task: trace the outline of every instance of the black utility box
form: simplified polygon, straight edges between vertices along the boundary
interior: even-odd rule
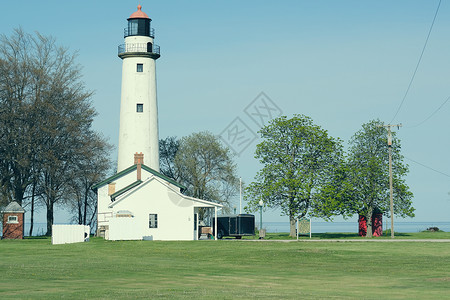
[[[255,234],[255,216],[250,214],[240,214],[236,215],[223,215],[217,217],[217,238],[220,239],[225,236],[230,236],[235,237],[239,239],[243,236],[251,236]],[[215,228],[215,223],[213,218],[213,231]]]

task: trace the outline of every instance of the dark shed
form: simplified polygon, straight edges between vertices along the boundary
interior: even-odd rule
[[[224,236],[232,236],[237,238],[241,238],[243,236],[249,236],[255,234],[255,216],[250,214],[240,214],[236,215],[226,215],[217,217],[217,238],[221,239]]]

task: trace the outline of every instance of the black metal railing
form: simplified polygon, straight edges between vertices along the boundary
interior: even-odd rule
[[[133,36],[141,35],[148,36],[152,38],[156,37],[155,36],[155,30],[154,28],[150,28],[149,30],[149,34],[141,33],[139,33],[137,29],[134,28],[130,30],[128,27],[126,28],[124,28],[124,37]]]
[[[157,45],[152,44],[150,45],[147,43],[128,43],[126,44],[122,44],[118,46],[118,53],[119,55],[125,53],[149,53],[160,54],[160,47]]]

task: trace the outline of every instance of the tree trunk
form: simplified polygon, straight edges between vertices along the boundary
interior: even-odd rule
[[[88,195],[89,191],[87,190],[85,190],[84,193],[84,203],[83,220],[83,225],[86,225],[87,215],[88,199]]]
[[[294,216],[292,215],[289,216],[290,226],[290,235],[288,236],[292,237],[296,237],[296,220]]]
[[[29,236],[32,236],[34,220],[34,210],[35,198],[35,194],[36,182],[33,182],[32,194],[31,203],[30,221],[30,227]]]
[[[24,191],[21,186],[20,187],[16,187],[14,190],[14,201],[16,201],[21,207],[23,203],[24,194]]]
[[[51,236],[52,234],[53,217],[53,207],[54,203],[51,199],[47,200],[49,201],[47,207],[47,231],[46,236]]]
[[[91,216],[91,217],[88,224],[85,225],[89,225],[91,228],[91,230],[94,224],[94,220],[97,216],[97,206],[95,206],[93,213]]]
[[[78,215],[78,224],[81,225],[82,225],[83,222],[82,217],[82,201],[80,197],[82,196],[77,195],[77,199]]]
[[[366,237],[368,238],[372,238],[372,229],[373,225],[372,223],[373,207],[369,207],[366,217],[367,225],[367,230]]]

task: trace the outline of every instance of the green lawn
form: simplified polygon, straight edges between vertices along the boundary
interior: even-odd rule
[[[394,236],[397,239],[450,239],[450,232],[434,232],[422,231],[424,232],[405,233],[401,233],[395,232]],[[312,239],[364,239],[364,237],[360,237],[357,233],[312,233]],[[265,239],[268,240],[294,240],[297,238],[291,238],[288,233],[268,233]],[[379,237],[373,237],[373,239],[391,239],[390,230],[384,232],[383,236]],[[301,240],[309,239],[309,235],[302,235],[298,238]],[[244,237],[244,239],[258,239],[258,235],[252,236]]]
[[[331,242],[299,243],[232,241],[228,240],[216,241],[169,242],[145,241],[111,242],[96,237],[87,243],[60,245],[51,245],[49,238],[38,238],[19,241],[0,240],[0,298],[74,298],[78,299],[95,298],[162,298],[211,299],[262,298],[321,299],[325,298],[348,299],[448,299],[450,287],[450,243],[413,242],[391,243],[335,243]],[[435,233],[434,237],[438,236],[446,233]]]

